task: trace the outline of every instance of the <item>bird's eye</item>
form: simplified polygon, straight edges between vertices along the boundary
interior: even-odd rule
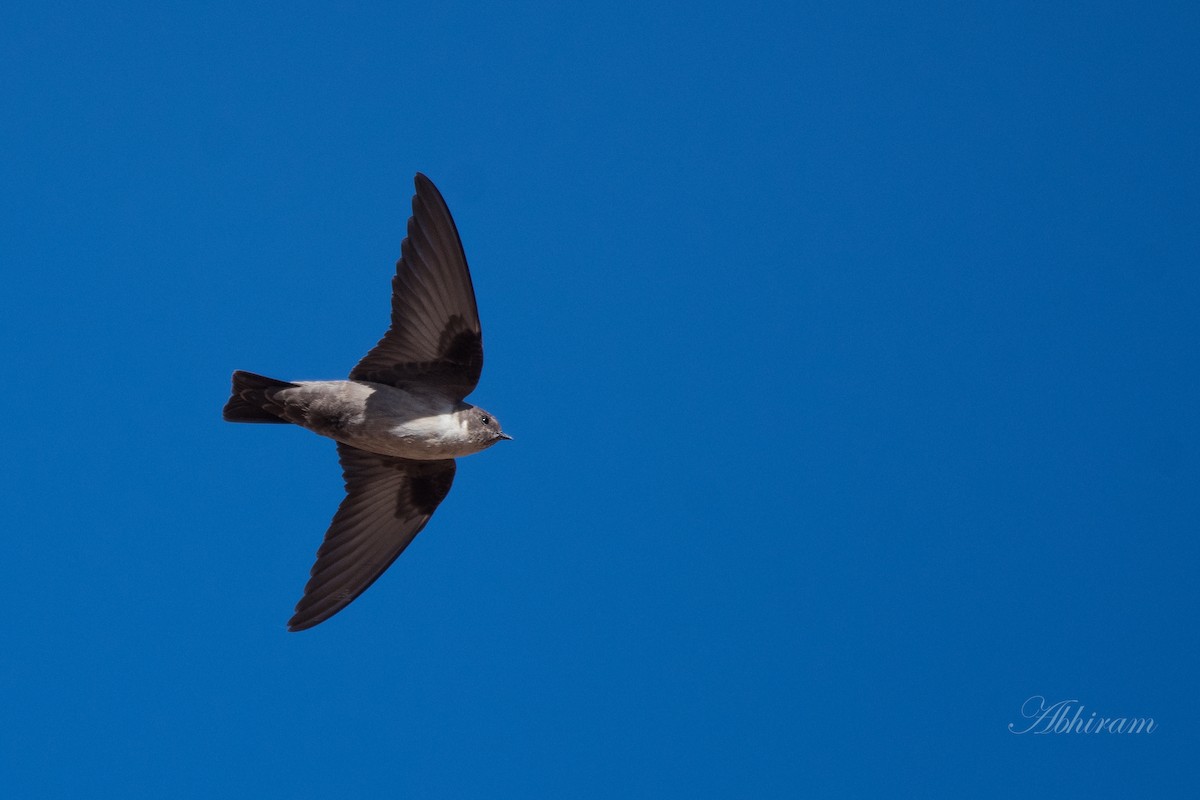
[[[485,425],[490,425],[491,419],[486,415],[481,415],[480,420]]]

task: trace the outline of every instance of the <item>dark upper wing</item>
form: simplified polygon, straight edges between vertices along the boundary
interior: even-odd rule
[[[453,220],[441,195],[430,180],[418,172],[415,178],[416,193],[412,202],[413,209],[393,283],[391,327],[377,345],[354,368],[349,378],[398,386],[414,384],[446,391],[460,400],[474,389],[481,373],[483,358],[480,322],[466,258]]]
[[[340,443],[337,447],[343,470],[347,494],[336,513],[318,553],[302,598],[288,624],[289,631],[298,631],[317,625],[343,609],[371,585],[391,564],[422,529],[450,489],[455,473],[455,460],[419,461],[374,454]]]

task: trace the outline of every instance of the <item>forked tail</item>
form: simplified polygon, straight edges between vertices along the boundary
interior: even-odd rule
[[[283,406],[274,399],[278,390],[296,387],[297,384],[281,381],[244,371],[233,372],[231,396],[223,410],[223,417],[226,421],[249,423],[288,423],[289,420],[282,418]]]

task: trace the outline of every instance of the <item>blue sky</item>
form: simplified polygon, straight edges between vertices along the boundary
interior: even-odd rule
[[[4,365],[6,573],[0,776],[16,797],[412,797],[1183,796],[1199,789],[1198,621],[1200,202],[1200,15],[1188,4],[890,4],[510,5],[42,4],[8,8],[1,28],[0,251],[8,275],[0,302]],[[333,443],[294,428],[226,425],[219,415],[235,367],[288,379],[343,377],[386,328],[389,283],[418,169],[436,181],[455,215],[472,266],[488,358],[474,401],[495,412],[516,440],[460,462],[454,488],[428,528],[376,586],[331,622],[297,635],[284,629],[342,488]],[[1152,716],[1160,727],[1149,736],[1012,735],[1025,700],[1075,700],[1103,716]]]

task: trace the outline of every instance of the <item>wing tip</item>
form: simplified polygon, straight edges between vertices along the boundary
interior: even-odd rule
[[[414,185],[416,192],[416,197],[436,199],[443,206],[447,205],[440,191],[431,179],[422,172],[417,172],[414,177]],[[416,209],[414,197],[414,213]]]
[[[287,623],[287,632],[298,632],[310,629],[329,619],[344,607],[344,605],[336,608],[331,612],[327,610],[320,613],[313,614],[310,609],[302,610],[298,607]]]

